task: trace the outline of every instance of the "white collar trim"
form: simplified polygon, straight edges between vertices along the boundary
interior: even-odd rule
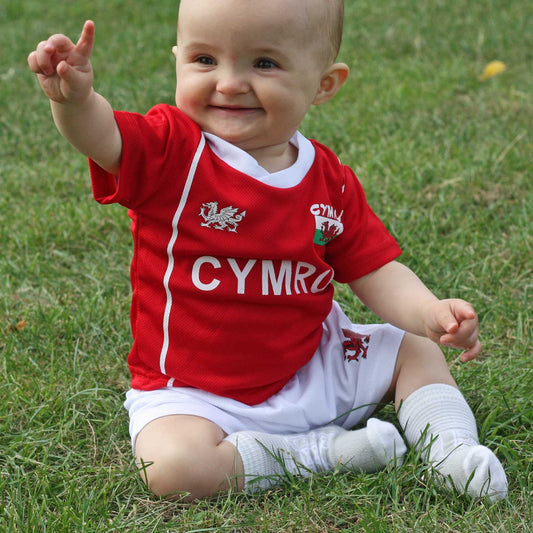
[[[259,165],[257,161],[245,151],[235,146],[219,137],[209,133],[203,132],[204,135],[211,150],[221,159],[226,163],[235,169],[254,178],[263,183],[274,187],[283,188],[289,188],[298,185],[304,178],[310,169],[314,161],[315,155],[315,149],[311,142],[299,132],[295,133],[290,141],[298,150],[298,157],[296,161],[292,166],[277,172],[271,173]]]

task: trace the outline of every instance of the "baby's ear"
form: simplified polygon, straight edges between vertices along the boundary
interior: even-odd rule
[[[334,63],[326,70],[322,77],[319,90],[313,102],[314,105],[319,105],[324,103],[334,97],[346,80],[349,74],[349,67],[343,63]]]

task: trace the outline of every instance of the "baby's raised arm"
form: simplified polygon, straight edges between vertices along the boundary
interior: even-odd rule
[[[93,84],[93,71],[90,60],[95,38],[95,27],[93,21],[86,21],[80,38],[75,45],[66,35],[57,34],[38,44],[37,49],[29,54],[28,63],[32,71],[37,74],[42,90],[50,100],[54,120],[61,134],[79,151],[92,159],[110,173],[117,174],[119,167],[122,148],[121,136],[110,105],[105,98],[94,91]]]

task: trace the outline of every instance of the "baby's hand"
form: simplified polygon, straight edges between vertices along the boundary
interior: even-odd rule
[[[468,361],[477,357],[481,350],[481,344],[478,337],[479,333],[479,325],[477,316],[472,306],[464,300],[456,299],[449,299],[435,302],[431,307],[426,317],[426,330],[429,338],[440,344],[456,348],[466,350],[461,356],[461,361]]]
[[[93,21],[87,21],[84,25],[80,39],[75,45],[66,35],[57,34],[52,36],[46,41],[39,43],[35,51],[31,52],[28,57],[28,64],[32,71],[36,73],[43,91],[50,100],[60,103],[83,103],[92,91],[93,73],[90,58],[94,43],[95,27]]]

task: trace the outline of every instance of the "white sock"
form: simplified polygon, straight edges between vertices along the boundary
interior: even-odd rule
[[[475,419],[473,413],[459,390],[447,384],[431,384],[416,390],[403,401],[398,413],[398,417],[408,443],[421,451],[423,459],[429,462],[434,470],[439,473],[446,484],[466,493],[472,497],[488,497],[492,502],[505,498],[507,491],[507,480],[502,465],[493,452],[484,446],[479,445]]]
[[[406,447],[399,433],[392,424],[374,419],[370,419],[366,428],[351,432],[336,426],[327,426],[303,434],[287,435],[274,435],[249,431],[240,432],[230,435],[225,439],[236,446],[243,462],[245,477],[244,491],[251,492],[266,489],[281,482],[283,475],[287,473],[303,477],[307,477],[314,472],[328,471],[339,465],[345,469],[352,469],[364,472],[373,472],[384,467],[397,456],[400,465],[406,451]]]
[[[245,481],[244,492],[256,492],[280,484],[287,473],[303,477],[307,477],[314,472],[321,472],[331,469],[332,465],[327,456],[327,451],[333,438],[345,430],[337,426],[327,426],[303,434],[285,435],[276,435],[250,431],[243,431],[232,434],[225,438],[237,448],[243,462]]]
[[[367,427],[354,431],[347,431],[338,435],[333,440],[328,455],[332,465],[340,465],[343,470],[355,470],[370,473],[380,470],[396,459],[398,465],[403,464],[403,457],[407,450],[406,446],[400,434],[393,424],[373,418],[367,421]]]

